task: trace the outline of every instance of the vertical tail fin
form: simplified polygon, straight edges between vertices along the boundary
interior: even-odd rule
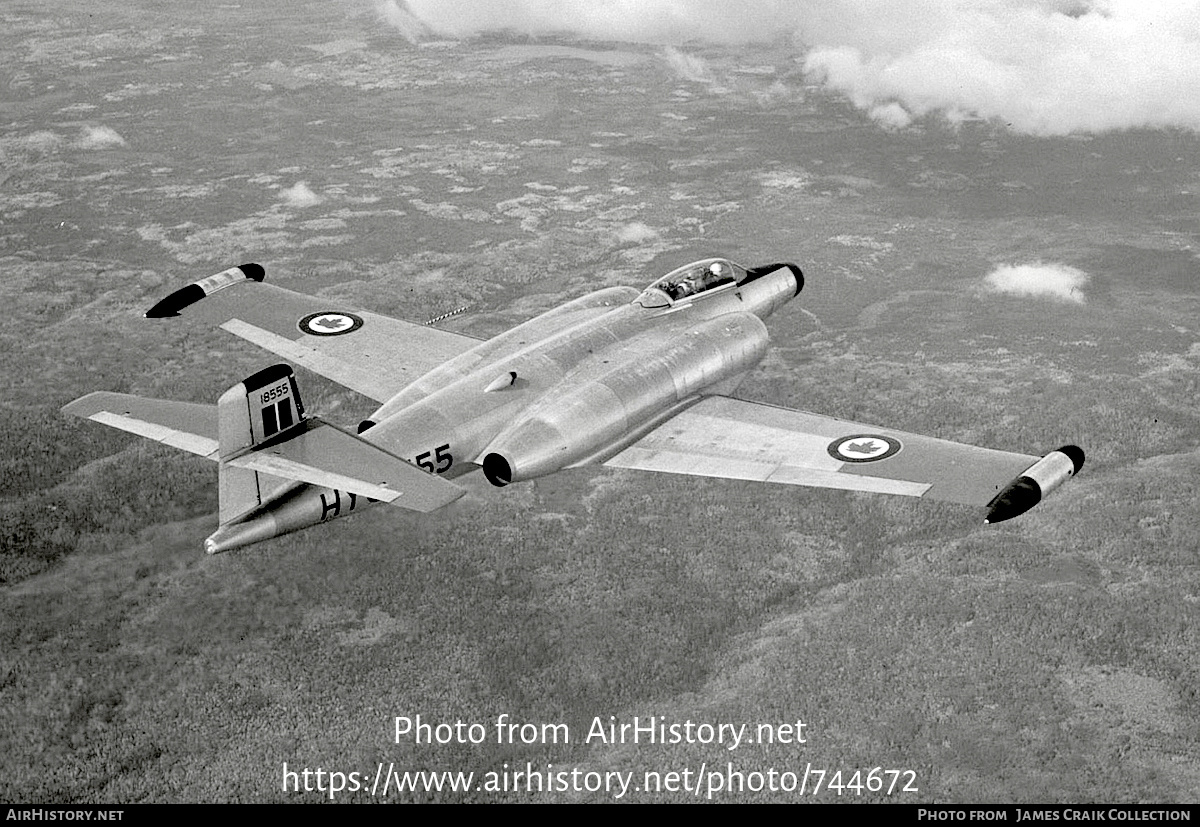
[[[296,380],[290,366],[277,364],[257,372],[226,391],[218,401],[219,483],[219,522],[224,525],[258,506],[289,481],[272,475],[229,464],[229,460],[265,443],[290,437],[307,426]]]

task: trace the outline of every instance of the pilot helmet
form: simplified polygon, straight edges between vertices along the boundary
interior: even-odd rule
[[[709,266],[710,272],[715,276],[719,276],[723,275],[724,268],[721,262],[715,262]]]

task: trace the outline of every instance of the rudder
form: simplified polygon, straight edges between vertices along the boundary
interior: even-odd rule
[[[228,461],[268,442],[287,439],[306,428],[306,420],[296,380],[291,367],[285,364],[277,364],[257,372],[226,391],[218,400],[219,488],[219,522],[224,525],[260,505],[289,481],[266,473],[232,465]]]

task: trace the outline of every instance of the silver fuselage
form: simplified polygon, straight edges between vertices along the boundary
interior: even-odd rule
[[[688,296],[673,296],[667,276],[641,292],[629,287],[607,287],[549,311],[472,348],[422,376],[378,408],[364,425],[361,438],[433,473],[451,478],[481,469],[494,486],[525,480],[612,456],[675,413],[706,395],[730,393],[765,354],[768,336],[763,320],[800,292],[799,272],[785,267],[750,279],[745,269],[732,265],[739,279]],[[258,528],[223,532],[231,542],[215,550],[242,545],[356,511],[364,505],[363,498],[308,484],[288,485],[245,517]]]

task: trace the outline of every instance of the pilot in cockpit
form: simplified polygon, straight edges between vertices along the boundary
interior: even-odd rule
[[[704,282],[703,290],[719,285],[728,279],[728,275],[725,271],[724,265],[720,262],[714,262],[708,267],[703,276]]]
[[[679,286],[684,289],[676,298],[695,293],[701,293],[730,281],[732,277],[723,262],[714,262],[707,267],[694,271],[689,277],[681,282]]]
[[[693,295],[698,294],[733,281],[734,277],[728,265],[720,261],[716,261],[705,267],[697,267],[689,269],[675,283],[665,280],[658,285],[671,299],[677,301]]]

